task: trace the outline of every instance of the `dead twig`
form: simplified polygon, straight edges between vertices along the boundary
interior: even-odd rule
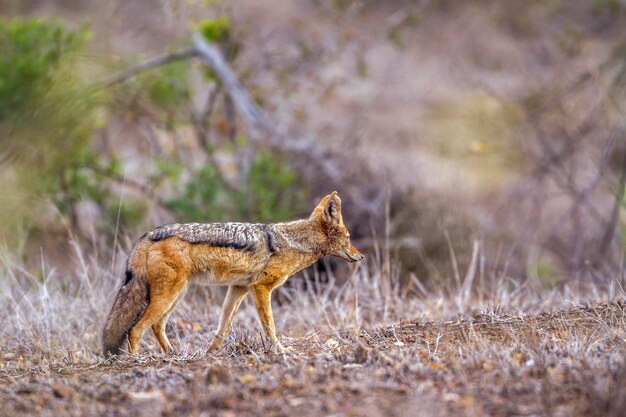
[[[160,55],[145,62],[134,65],[97,86],[97,89],[100,89],[112,86],[123,82],[131,78],[141,72],[161,66],[173,62],[190,58],[197,55],[197,52],[195,48],[188,48],[181,51]]]
[[[623,202],[626,188],[626,148],[622,156],[621,170],[613,208],[610,219],[608,223],[598,251],[598,259],[604,259],[607,255],[607,251],[613,239],[619,218],[619,214],[622,202]]]
[[[150,187],[139,182],[129,178],[125,178],[121,176],[113,176],[109,179],[121,185],[126,187],[131,188],[143,194],[150,199],[160,207],[166,210],[171,210],[168,206],[165,200],[159,197]]]

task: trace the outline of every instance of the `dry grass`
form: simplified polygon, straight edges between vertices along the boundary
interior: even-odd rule
[[[76,244],[72,276],[62,275],[42,262],[41,270],[32,273],[3,256],[0,343],[0,415],[226,415],[447,415],[458,412],[468,415],[621,415],[626,395],[626,306],[619,285],[582,285],[549,290],[509,279],[503,271],[486,272],[476,250],[472,269],[452,285],[425,290],[416,282],[402,287],[388,259],[382,255],[354,269],[344,285],[323,281],[314,273],[292,279],[296,285],[281,290],[282,303],[274,307],[278,330],[297,353],[284,356],[272,353],[261,335],[252,304],[244,302],[228,344],[215,358],[203,354],[219,317],[219,292],[201,288],[190,294],[174,318],[169,333],[179,347],[178,354],[162,357],[151,335],[144,338],[143,355],[105,360],[99,356],[99,332],[119,277],[110,270],[121,271],[124,256],[118,255],[115,269],[109,259],[87,258]]]

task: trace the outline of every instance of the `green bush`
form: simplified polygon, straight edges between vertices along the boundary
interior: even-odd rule
[[[167,206],[176,213],[179,221],[226,221],[230,220],[272,222],[288,220],[305,213],[307,189],[299,185],[299,175],[282,155],[268,150],[257,152],[253,160],[249,171],[236,188],[226,183],[214,166],[207,165],[193,173],[190,179],[186,182],[182,193],[167,201]]]
[[[78,32],[67,31],[60,22],[35,19],[31,20],[11,19],[12,20],[0,19],[0,123],[9,120],[13,122],[24,121],[19,115],[26,113],[30,121],[35,112],[26,109],[43,105],[47,90],[54,84],[56,73],[63,61],[70,54],[78,50],[90,36],[89,32],[84,31]]]
[[[209,42],[225,42],[230,38],[230,34],[231,28],[229,19],[225,16],[212,20],[206,20],[200,23],[199,27],[200,31],[205,39]]]
[[[184,186],[183,192],[179,196],[169,199],[166,203],[167,207],[176,213],[179,220],[183,222],[192,221],[223,220],[225,212],[219,201],[221,186],[218,174],[214,167],[210,165],[207,165],[202,168],[192,173],[191,177]]]
[[[255,219],[261,222],[269,222],[289,220],[302,213],[305,208],[304,202],[307,194],[306,189],[299,185],[299,176],[283,155],[268,150],[256,154],[252,164],[247,181],[247,186],[237,194],[238,211],[241,216],[250,219]]]
[[[0,219],[14,219],[13,230],[47,230],[51,227],[50,201],[61,216],[73,226],[81,226],[79,203],[89,201],[97,204],[102,223],[94,225],[104,237],[112,237],[116,231],[132,234],[143,228],[148,207],[154,202],[172,211],[179,221],[226,221],[233,220],[269,222],[287,220],[306,213],[308,192],[296,171],[282,154],[271,150],[258,150],[250,160],[242,155],[248,155],[250,143],[242,136],[226,137],[208,113],[204,117],[208,138],[199,148],[182,139],[196,124],[189,111],[192,95],[190,76],[191,64],[187,61],[173,63],[138,75],[125,83],[123,88],[94,89],[91,80],[83,76],[80,53],[89,38],[89,31],[69,31],[60,21],[26,20],[0,20],[0,145],[0,162],[5,154],[20,155],[9,163],[10,169],[0,170],[0,181],[11,190],[0,198]],[[102,154],[95,152],[94,141],[99,128],[112,116],[133,124],[136,115],[149,119],[155,128],[169,134],[170,143],[165,143],[152,158],[151,176],[137,179],[133,187],[138,193],[122,199],[118,186],[124,187],[122,164],[114,152]],[[233,40],[229,21],[223,18],[204,22],[201,31],[209,41],[219,43],[230,59],[234,59],[237,45]],[[190,149],[204,153],[208,160],[231,158],[229,167],[208,165],[196,170],[185,155]],[[217,82],[216,92],[225,99],[215,106],[226,106],[227,101]],[[0,236],[7,231],[6,222],[0,222]],[[218,107],[213,114],[223,118],[224,109]],[[16,214],[16,207],[25,207]]]
[[[23,200],[30,202],[24,209],[12,216],[16,227],[35,227],[41,216],[39,208],[47,199],[55,202],[62,213],[67,214],[74,202],[84,197],[93,197],[105,164],[88,147],[96,125],[94,114],[96,104],[93,96],[81,76],[78,55],[90,36],[90,32],[83,30],[73,31],[66,29],[61,22],[35,19],[0,19],[0,136],[1,150],[12,157],[1,175],[11,172],[14,177],[11,182]],[[4,205],[4,200],[12,198],[11,194],[0,195],[0,206]],[[0,232],[7,231],[3,223]]]

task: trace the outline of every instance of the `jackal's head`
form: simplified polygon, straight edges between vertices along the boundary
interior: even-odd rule
[[[310,216],[311,220],[317,221],[327,236],[326,254],[338,257],[351,262],[361,261],[364,257],[359,250],[352,245],[350,239],[350,235],[343,221],[341,210],[341,200],[335,190],[334,192],[324,197],[314,210]]]

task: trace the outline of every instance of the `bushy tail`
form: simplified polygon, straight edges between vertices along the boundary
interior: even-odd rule
[[[116,355],[120,353],[122,346],[126,341],[130,330],[138,321],[147,306],[149,296],[147,283],[144,276],[135,274],[129,269],[126,272],[126,278],[124,283],[119,290],[112,307],[103,330],[102,340],[103,346],[103,353],[105,357],[109,355]]]

